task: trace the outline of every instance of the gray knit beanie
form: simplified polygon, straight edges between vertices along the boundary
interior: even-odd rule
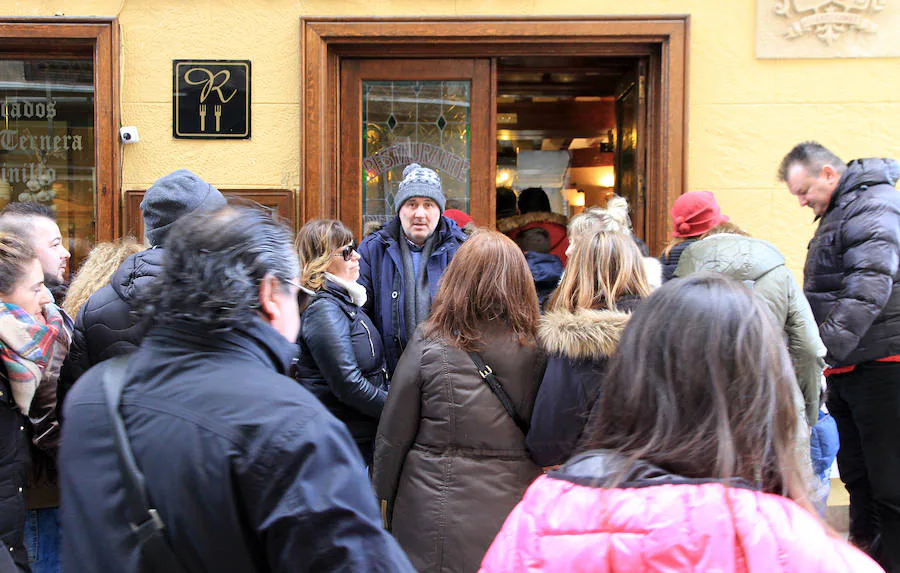
[[[184,215],[196,211],[217,209],[226,205],[226,199],[218,190],[186,169],[181,169],[160,178],[149,188],[140,204],[146,236],[153,246],[161,245],[172,224]]]
[[[442,190],[440,178],[434,170],[422,167],[418,164],[412,162],[403,170],[403,178],[399,185],[398,191],[395,198],[395,208],[398,213],[405,202],[412,197],[424,197],[433,200],[439,207],[442,214],[445,209],[446,199]]]

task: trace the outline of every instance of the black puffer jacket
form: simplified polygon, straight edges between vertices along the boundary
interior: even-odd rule
[[[387,379],[381,338],[370,318],[353,301],[345,289],[334,282],[327,281],[324,288],[317,293],[317,298],[303,313],[299,338],[300,356],[295,369],[295,378],[317,397],[336,417],[345,423],[366,457],[370,456],[380,416],[387,397]]]
[[[94,365],[113,357],[134,352],[147,331],[149,324],[140,320],[132,311],[136,309],[136,302],[162,270],[163,249],[155,248],[134,254],[127,258],[111,277],[110,283],[93,294],[83,305],[76,318],[72,343],[59,380],[59,403],[61,404],[66,393],[82,374]]]
[[[894,186],[900,176],[900,166],[892,159],[869,158],[850,161],[810,242],[804,272],[804,291],[809,301],[827,351],[826,362],[833,367],[853,365],[900,353],[900,224],[900,193]]]
[[[6,551],[22,570],[28,571],[28,557],[23,540],[26,511],[24,490],[29,470],[29,439],[26,420],[15,403],[9,385],[5,368],[0,363],[0,542],[7,547]]]

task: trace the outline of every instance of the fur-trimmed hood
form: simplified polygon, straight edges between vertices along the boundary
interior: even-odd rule
[[[607,357],[612,354],[618,344],[623,330],[631,317],[630,313],[607,310],[578,309],[575,313],[560,310],[548,312],[541,320],[538,329],[538,338],[543,348],[550,354],[562,355],[572,359],[595,359]]]
[[[496,222],[497,230],[505,234],[532,223],[543,222],[547,222],[557,224],[566,227],[568,223],[568,218],[561,214],[549,212],[531,212],[501,219]]]

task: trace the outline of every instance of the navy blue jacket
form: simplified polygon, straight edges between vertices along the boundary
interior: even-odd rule
[[[195,323],[179,322],[153,327],[128,364],[121,411],[136,460],[145,475],[150,501],[159,510],[170,546],[188,571],[412,571],[407,559],[392,538],[382,529],[376,501],[357,449],[344,426],[296,381],[284,375],[297,348],[259,318],[231,331],[214,333]],[[101,364],[86,373],[68,396],[60,455],[62,504],[62,570],[125,573],[142,571],[135,537],[126,521],[123,487],[102,392],[101,377],[107,365]]]
[[[833,367],[853,365],[900,354],[900,192],[895,188],[900,172],[900,166],[892,159],[869,158],[850,161],[809,244],[805,267],[803,289],[812,309],[822,339],[827,349],[826,362]]]
[[[543,305],[549,296],[551,295],[558,285],[562,276],[564,269],[562,262],[557,256],[553,254],[529,251],[524,253],[526,261],[531,272],[540,304]]]
[[[405,296],[400,247],[398,242],[403,235],[399,217],[395,217],[381,229],[366,237],[357,249],[361,256],[359,283],[366,287],[367,295],[365,310],[381,333],[388,371],[392,373],[412,333],[406,333],[404,317],[404,302]],[[443,216],[435,232],[438,234],[437,243],[426,266],[432,300],[437,295],[438,281],[460,246],[468,237],[456,223],[448,218]]]

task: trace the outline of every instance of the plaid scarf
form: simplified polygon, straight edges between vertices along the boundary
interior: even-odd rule
[[[46,324],[44,324],[18,306],[0,302],[0,360],[6,369],[13,397],[23,414],[27,416],[31,403],[46,367],[53,356],[56,341],[63,329],[63,318],[55,304],[48,304],[43,307],[42,311]]]

